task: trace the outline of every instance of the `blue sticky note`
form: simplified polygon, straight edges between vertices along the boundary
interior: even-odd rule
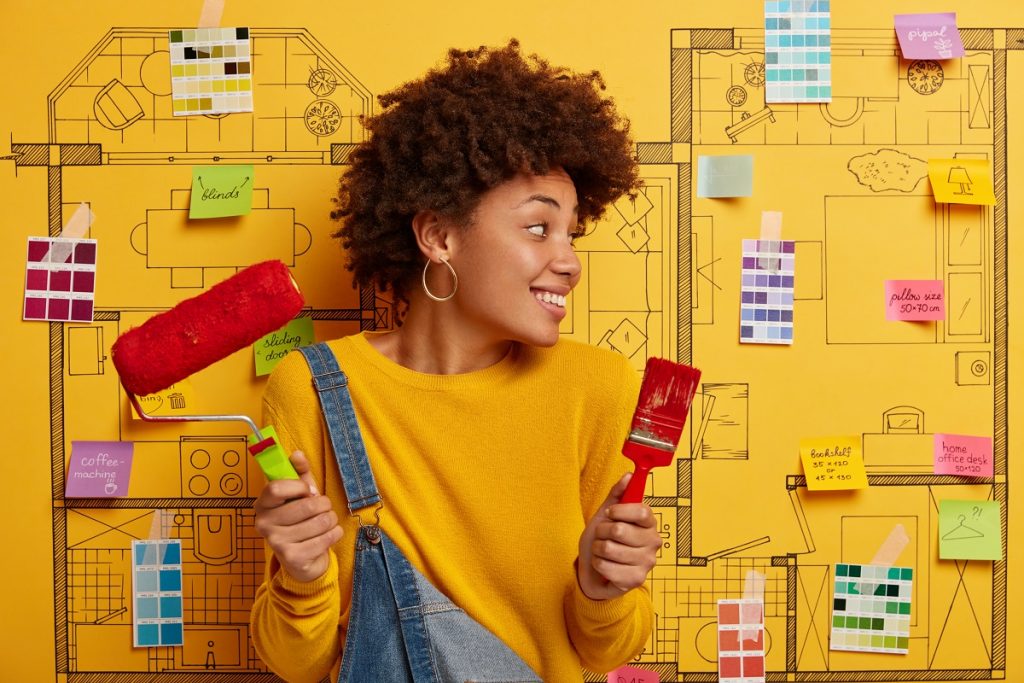
[[[753,155],[726,155],[724,156],[698,156],[697,165],[697,197],[708,198],[748,197],[753,195]]]

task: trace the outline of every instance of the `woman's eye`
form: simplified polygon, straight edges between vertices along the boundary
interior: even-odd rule
[[[541,237],[546,237],[546,226],[542,224],[537,224],[526,228],[527,231],[536,236]]]

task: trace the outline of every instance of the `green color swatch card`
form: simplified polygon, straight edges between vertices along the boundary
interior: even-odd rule
[[[314,339],[313,320],[308,317],[300,317],[294,319],[282,328],[263,337],[253,344],[256,373],[259,377],[269,374],[277,364],[292,350],[313,343]]]
[[[940,559],[962,559],[1001,560],[1002,556],[1000,505],[999,501],[977,500],[941,500],[939,504],[939,546]]]
[[[193,175],[189,219],[211,218],[246,215],[251,212],[254,171],[253,165],[217,165],[215,166],[194,166],[192,170]]]

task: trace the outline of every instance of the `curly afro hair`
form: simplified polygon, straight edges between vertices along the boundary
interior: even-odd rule
[[[433,210],[460,225],[468,225],[482,194],[523,171],[541,175],[560,165],[575,183],[581,223],[598,219],[610,203],[627,193],[634,195],[640,184],[628,122],[618,114],[611,99],[602,95],[605,85],[598,71],[582,74],[553,66],[537,55],[523,56],[515,39],[504,47],[449,51],[446,65],[379,97],[382,112],[363,121],[370,135],[350,156],[351,167],[341,179],[336,209],[330,215],[342,224],[335,234],[349,254],[347,266],[358,285],[390,290],[398,303],[408,303],[407,290],[424,263],[411,228],[412,218],[421,210]]]

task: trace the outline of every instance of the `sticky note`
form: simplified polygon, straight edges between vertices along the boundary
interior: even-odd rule
[[[942,280],[886,280],[885,285],[886,309],[886,319],[892,321],[922,321],[943,320],[945,316],[944,284]]]
[[[936,203],[953,203],[977,205],[995,205],[995,199],[993,186],[991,161],[984,159],[928,159],[928,175]]]
[[[979,500],[940,500],[939,505],[939,559],[963,559],[1002,560],[1001,518],[1001,508],[999,501]]]
[[[753,192],[753,155],[723,155],[721,156],[698,156],[697,196],[707,198],[749,197]]]
[[[248,27],[202,27],[201,28],[172,30],[168,32],[168,46],[171,75],[172,112],[174,116],[221,114],[253,111],[253,93],[252,64]]]
[[[908,654],[913,590],[913,569],[909,567],[895,567],[882,565],[838,563],[834,567],[833,605],[829,648],[833,650],[901,654]]]
[[[993,441],[991,437],[970,436],[938,433],[934,435],[934,473],[979,477],[993,477]]]
[[[246,215],[251,212],[254,169],[253,165],[218,165],[216,166],[193,166],[192,171],[192,186],[189,219],[211,218]]]
[[[147,414],[157,416],[168,416],[197,414],[201,412],[196,405],[197,401],[195,389],[190,381],[186,378],[159,392],[144,396],[137,397],[142,408]],[[131,412],[133,419],[140,419],[133,408]]]
[[[65,496],[70,498],[85,497],[118,497],[127,495],[132,466],[134,444],[130,442],[114,441],[72,441],[72,445],[65,491]]]
[[[166,540],[132,540],[132,607],[133,647],[183,646],[182,545],[180,539]]]
[[[764,0],[765,74],[765,102],[831,102],[831,41],[829,0]]]
[[[905,14],[895,15],[895,28],[902,54],[905,59],[925,59],[940,60],[964,56],[964,48],[957,26],[955,13],[926,13],[924,14]]]
[[[657,672],[630,666],[623,666],[612,671],[607,674],[607,683],[661,683]]]
[[[808,490],[828,490],[861,489],[868,486],[863,460],[861,441],[859,436],[841,436],[837,437],[805,438],[800,440],[800,452]]]
[[[93,322],[93,315],[97,256],[97,241],[93,239],[50,237],[29,237],[28,241],[23,313],[23,320],[40,320],[62,322]]]
[[[765,677],[764,605],[762,599],[724,599],[717,602],[718,630],[718,682],[723,683],[764,683]]]
[[[309,317],[300,317],[292,320],[282,328],[263,337],[253,344],[256,373],[257,377],[269,374],[273,369],[291,350],[311,344],[314,340],[313,320]]]

